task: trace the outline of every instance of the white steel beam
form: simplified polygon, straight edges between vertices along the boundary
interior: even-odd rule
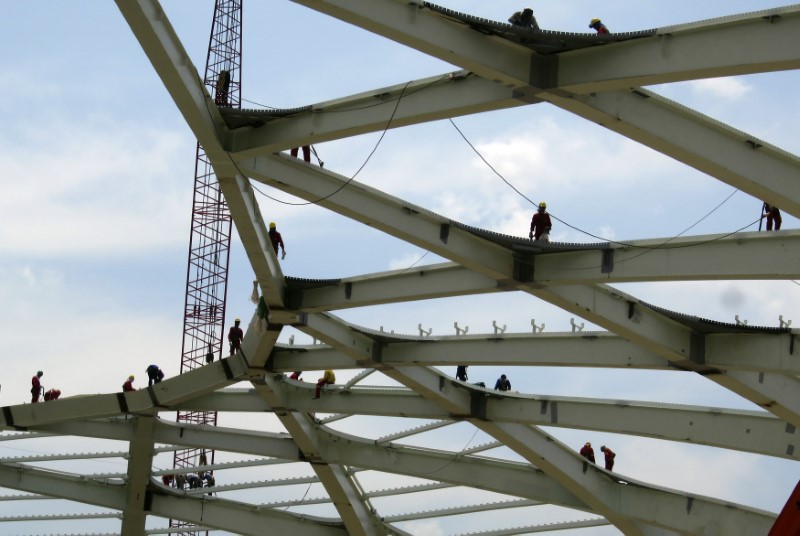
[[[137,536],[144,533],[147,513],[145,511],[146,503],[147,487],[151,479],[153,452],[153,424],[154,418],[150,416],[141,416],[135,419],[135,427],[134,438],[130,441],[126,488],[126,498],[121,527],[122,536]]]
[[[355,181],[349,181],[347,188],[319,203],[331,210],[433,252],[483,275],[497,280],[499,285],[517,288],[584,318],[642,346],[669,361],[678,368],[700,372],[721,383],[724,372],[705,364],[705,336],[667,317],[631,296],[604,285],[580,285],[545,287],[535,282],[530,264],[510,255],[509,250],[450,225],[445,218],[399,199],[385,195]],[[326,170],[299,165],[282,156],[254,158],[248,172],[252,177],[303,198],[318,198],[335,190],[346,180]],[[783,390],[766,408],[800,428],[800,414],[795,409],[800,403],[800,395]],[[724,377],[724,386],[758,404],[763,403],[763,396],[754,396],[754,389],[741,384],[730,377]]]
[[[0,427],[8,429],[17,429],[52,423],[63,423],[71,420],[96,418],[128,414],[152,414],[159,411],[158,407],[167,407],[190,399],[198,395],[228,386],[247,376],[249,370],[246,360],[239,354],[190,371],[179,376],[167,379],[158,384],[132,392],[95,395],[88,397],[70,397],[49,402],[45,404],[25,404],[3,407],[0,413]]]
[[[656,36],[592,47],[558,54],[557,65],[557,87],[577,93],[597,92],[696,79],[742,75],[800,68],[800,46],[795,38],[800,29],[800,11],[796,5],[725,17],[704,22],[659,29]],[[718,50],[727,50],[726,54],[719,54]]]
[[[388,368],[383,365],[378,344],[365,335],[356,333],[334,319],[321,315],[310,315],[307,325],[298,328],[336,347],[342,348],[355,360],[361,360],[366,352],[373,355],[375,364],[387,375],[430,400],[455,417],[468,419],[474,425],[495,438],[540,469],[586,504],[592,512],[603,516],[625,533],[645,536],[637,523],[651,524],[683,532],[697,532],[719,524],[718,516],[727,517],[723,533],[744,526],[757,530],[769,529],[774,519],[759,513],[739,511],[734,515],[724,515],[726,506],[712,502],[685,515],[687,497],[650,488],[646,490],[622,486],[595,465],[591,466],[577,454],[538,428],[516,423],[499,423],[491,421],[486,414],[486,399],[481,393],[455,382],[448,382],[441,374],[427,367]],[[635,502],[635,507],[627,506]]]
[[[319,441],[314,423],[309,414],[282,410],[286,406],[280,384],[268,374],[263,381],[253,382],[256,391],[273,409],[283,425],[294,439],[304,458],[309,461],[312,468],[325,488],[350,535],[367,536],[377,536],[379,532],[379,522],[370,511],[355,482],[341,466],[329,463],[320,457]]]
[[[356,0],[293,0],[309,7],[401,43],[505,85],[528,91],[534,96],[617,132],[691,166],[800,217],[800,185],[792,179],[800,174],[800,159],[781,151],[754,137],[733,129],[642,89],[628,90],[629,84],[623,90],[579,95],[558,87],[558,63],[550,57],[545,58],[520,45],[473,31],[466,25],[450,22],[403,0],[378,0],[365,4]],[[673,75],[672,79],[679,80],[703,77],[703,69],[707,69],[710,77],[721,68],[733,73],[739,61],[735,56],[715,53],[719,44],[712,40],[714,46],[706,53],[699,53],[707,58],[703,66],[688,65],[685,72]],[[786,12],[788,23],[774,26],[789,30],[781,41],[787,43],[789,62],[784,53],[774,62],[761,59],[767,72],[780,65],[791,66],[800,58],[800,48],[791,29],[798,25],[797,8]],[[695,42],[699,33],[718,35],[719,30],[732,36],[742,21],[736,21],[731,30],[721,30],[725,25],[711,25],[707,28],[696,27],[686,30],[686,43]],[[746,31],[765,31],[758,14]],[[755,72],[758,64],[744,62],[743,72]],[[597,56],[613,49],[616,45],[598,47]],[[674,61],[662,65],[675,66]]]
[[[365,3],[358,0],[292,0],[297,3],[479,74],[507,85],[519,85],[519,81],[529,79],[527,83],[543,88],[556,87],[573,92],[588,93],[703,78],[740,75],[800,68],[800,48],[795,37],[800,29],[800,8],[789,6],[658,30],[657,35],[566,52],[546,58],[519,44],[472,30],[468,25],[441,17],[435,12],[420,8],[418,3],[401,0],[382,0]],[[719,49],[726,50],[729,54],[716,54]],[[531,64],[540,69],[528,71]],[[751,46],[756,41],[764,46]]]
[[[299,146],[427,122],[539,102],[536,98],[521,94],[494,82],[462,71],[444,74],[377,89],[340,99],[312,104],[310,108],[280,119],[271,119],[260,126],[234,129],[230,132],[228,149],[237,160],[276,152]]]

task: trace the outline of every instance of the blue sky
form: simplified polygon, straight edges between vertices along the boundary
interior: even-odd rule
[[[3,0],[2,45],[6,51],[0,103],[0,176],[5,187],[0,202],[0,327],[3,367],[2,405],[26,402],[31,374],[44,369],[43,384],[71,394],[116,391],[131,371],[141,386],[147,364],[157,361],[169,376],[179,371],[195,141],[113,2],[95,0],[79,3]],[[544,103],[523,108],[454,119],[467,138],[510,183],[575,227],[611,239],[671,237],[704,216],[733,192],[733,188],[653,151]],[[243,107],[291,108],[456,70],[452,66],[294,4],[274,1],[247,3],[244,8]],[[504,184],[474,153],[448,121],[388,131],[358,180],[468,224],[509,234],[526,235],[532,207]],[[279,223],[289,253],[282,265],[286,275],[314,278],[340,277],[411,266],[427,253],[315,206],[287,206],[261,197],[262,214]],[[799,474],[793,463],[637,439],[619,449],[634,476],[704,493],[778,511]],[[797,155],[800,151],[798,72],[785,72],[675,84],[651,89]],[[341,312],[342,317],[357,324],[414,334],[419,323],[437,335],[455,334],[453,323],[489,333],[493,319],[510,331],[530,331],[530,319],[546,323],[548,331],[570,331],[570,315],[526,295],[463,298]],[[733,323],[736,314],[753,324],[777,325],[779,315],[800,322],[800,286],[791,282],[706,282],[622,286],[625,291],[663,307]],[[600,382],[596,371],[518,371],[511,376],[521,391],[617,398],[649,398],[710,405],[751,406],[700,378],[679,374],[604,373]],[[542,28],[586,32],[589,18],[600,16],[613,32],[653,28],[782,5],[758,0],[715,2],[641,2],[617,1],[531,4]],[[203,70],[213,3],[168,1],[164,7],[198,70]],[[376,146],[380,132],[316,146],[326,168],[351,176]],[[757,219],[762,202],[740,191],[689,234],[732,232]],[[228,312],[249,319],[253,273],[238,242],[233,240]],[[504,0],[492,2],[441,0],[442,5],[501,22],[523,5]],[[556,224],[554,241],[595,242],[590,236]],[[500,371],[489,367],[472,371],[472,378],[491,381]],[[658,453],[658,462],[633,461],[641,451]],[[562,437],[580,446],[583,432],[569,432]],[[784,214],[784,228],[797,228],[797,219]],[[295,201],[283,193],[269,192],[276,198]],[[421,264],[439,261],[430,253]]]

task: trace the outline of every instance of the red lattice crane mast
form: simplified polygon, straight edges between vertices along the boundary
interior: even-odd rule
[[[180,374],[187,372],[205,364],[216,356],[222,356],[232,221],[228,207],[221,192],[216,176],[202,147],[198,143],[196,151],[195,177],[184,318],[184,329]],[[204,81],[218,106],[241,108],[242,8],[242,0],[216,0],[215,5],[205,70]],[[174,456],[174,469],[214,463],[214,451],[194,448],[175,451]],[[177,422],[217,425],[217,411],[177,411]],[[189,524],[170,519],[170,527],[181,527]],[[196,534],[191,531],[178,534]]]

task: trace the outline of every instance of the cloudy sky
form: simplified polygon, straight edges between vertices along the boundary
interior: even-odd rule
[[[71,394],[117,391],[129,372],[143,379],[145,366],[155,361],[171,376],[179,371],[194,162],[195,140],[113,2],[93,0],[82,2],[2,1],[2,45],[6,52],[0,104],[0,176],[5,187],[0,200],[0,328],[3,344],[2,406],[28,401],[31,374],[44,369],[43,384]],[[453,119],[466,138],[505,179],[534,201],[547,200],[549,211],[573,227],[555,224],[552,235],[554,241],[597,242],[591,235],[617,240],[674,236],[705,216],[688,234],[729,233],[758,219],[761,201],[651,150],[546,104]],[[243,107],[296,107],[447,72],[456,68],[289,2],[251,2],[244,6]],[[389,131],[378,145],[381,132],[316,146],[326,168],[350,177],[379,145],[358,180],[470,225],[525,237],[533,208],[490,170],[448,120]],[[639,439],[619,444],[621,473],[778,512],[799,475],[795,465],[748,455]],[[281,265],[286,275],[313,278],[342,277],[441,261],[431,254],[314,206],[293,206],[261,198],[263,216],[279,223],[289,253]],[[800,154],[798,72],[783,72],[676,84],[649,88],[790,152]],[[550,331],[569,331],[571,315],[524,294],[463,298],[341,312],[346,320],[372,328],[414,334],[420,324],[435,335],[454,335],[454,321],[476,333],[492,331],[492,320],[514,332],[530,332],[532,319]],[[800,322],[800,285],[789,281],[625,285],[623,290],[662,307],[730,323],[738,315],[752,324],[777,326],[779,315]],[[748,408],[752,406],[699,377],[671,374],[547,370],[510,372],[521,392],[654,400]],[[654,28],[782,5],[760,0],[646,2],[583,0],[532,5],[541,28],[584,32],[591,17],[600,16],[613,32]],[[164,7],[197,68],[204,67],[213,2],[164,1]],[[232,250],[228,306],[231,316],[250,317],[253,273],[236,238]],[[500,22],[522,6],[513,1],[443,0],[439,4]],[[570,444],[581,445],[586,433],[552,431]],[[492,381],[498,369],[472,370],[472,379]],[[784,214],[784,228],[797,228],[797,219]],[[618,440],[615,436],[592,434],[593,442]],[[281,200],[296,201],[280,192],[267,192]],[[297,342],[311,342],[304,334],[296,333]],[[446,534],[432,525],[426,534]],[[0,444],[2,457],[12,453]]]

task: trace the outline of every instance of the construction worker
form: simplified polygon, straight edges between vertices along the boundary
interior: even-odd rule
[[[303,158],[305,162],[309,163],[311,162],[310,153],[310,147],[311,146],[307,145],[302,146],[303,152]],[[298,154],[298,148],[292,148],[290,152],[291,156],[297,158]]]
[[[151,364],[151,365],[147,367],[146,372],[148,376],[148,386],[155,384],[160,383],[164,377],[163,371],[155,364]]]
[[[537,212],[533,215],[530,226],[529,239],[538,240],[549,242],[549,234],[552,226],[550,217],[546,210],[547,206],[545,201],[539,203]]]
[[[279,247],[282,251],[281,259],[285,259],[286,252],[285,247],[281,234],[277,230],[275,221],[269,223],[269,231],[268,233],[273,247],[276,255],[276,257],[279,252]]]
[[[335,384],[335,375],[333,371],[327,368],[324,372],[323,377],[319,379],[316,385],[316,389],[314,399],[319,399],[321,395],[321,390],[324,385],[331,384]]]
[[[301,381],[300,377],[302,373],[302,371],[295,371],[290,375],[290,379],[298,381]]]
[[[231,327],[228,334],[228,338],[230,351],[231,356],[235,354],[236,352],[241,350],[241,343],[243,339],[243,332],[240,327],[240,318],[236,318],[234,322],[234,326]]]
[[[39,397],[43,389],[40,382],[40,378],[44,375],[42,371],[37,371],[36,375],[32,377],[32,386],[31,390],[32,398],[32,403],[36,403],[39,401]]]
[[[467,371],[468,366],[464,365],[458,365],[457,368],[456,374],[456,378],[461,381],[466,381],[468,380]]]
[[[134,380],[134,375],[131,374],[123,385],[122,388],[123,392],[135,391],[135,389],[132,384]]]
[[[599,18],[593,18],[590,22],[589,27],[596,30],[597,34],[608,34],[610,33],[607,27],[603,24]]]
[[[613,471],[614,461],[616,454],[609,448],[603,445],[600,449],[604,454],[605,458],[605,469],[609,471]]]
[[[511,383],[507,378],[505,374],[502,374],[500,378],[497,379],[494,389],[501,391],[509,391],[511,388]]]
[[[51,401],[56,400],[60,397],[61,391],[57,389],[53,388],[50,389],[44,393],[44,401]]]
[[[584,446],[581,448],[580,452],[581,456],[582,456],[591,462],[596,464],[595,459],[594,451],[590,442],[586,442]]]
[[[761,219],[767,218],[767,231],[773,230],[773,224],[776,231],[781,229],[782,219],[780,212],[778,208],[765,202],[763,203]]]
[[[533,14],[533,9],[527,7],[520,11],[515,12],[507,21],[514,26],[526,28],[530,28],[536,30],[540,29],[536,20]]]

